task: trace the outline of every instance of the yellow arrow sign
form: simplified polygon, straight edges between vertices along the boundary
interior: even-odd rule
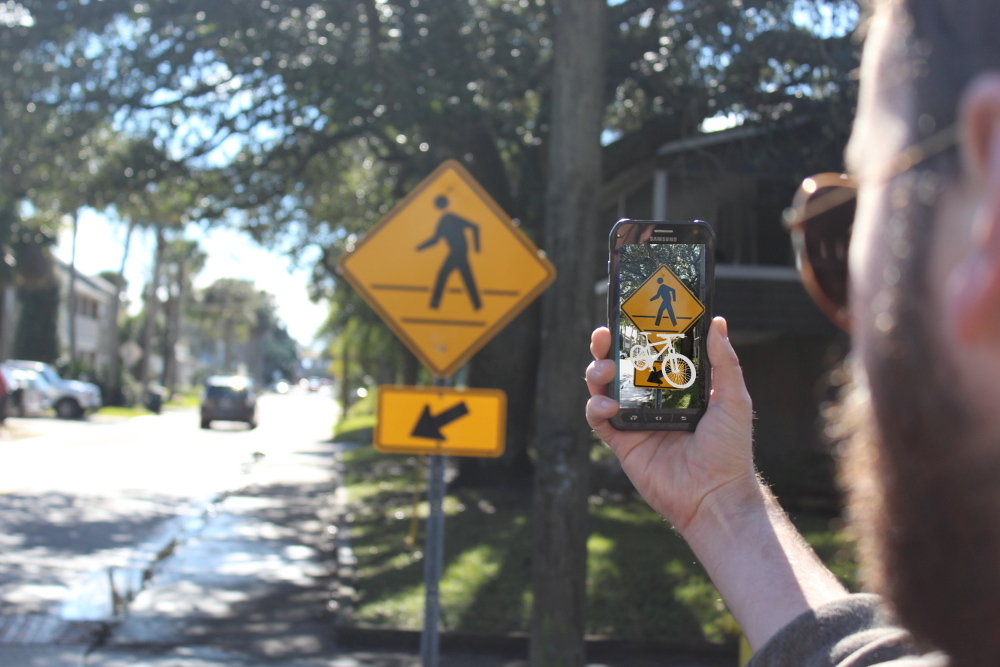
[[[340,263],[340,272],[427,367],[440,377],[452,374],[536,297],[556,278],[553,266],[458,162],[448,160],[432,173],[378,223]]]
[[[639,288],[622,303],[622,310],[640,331],[680,334],[686,332],[705,312],[705,307],[691,290],[665,265],[661,265],[647,278]]]
[[[684,373],[686,368],[679,365],[672,367],[668,366],[667,374],[663,375],[663,359],[656,359],[651,366],[644,369],[633,368],[633,383],[634,387],[651,388],[657,388],[667,390],[678,390],[687,382],[688,378]]]
[[[505,446],[506,396],[501,390],[400,386],[380,386],[378,391],[376,424],[373,437],[374,447],[381,452],[493,457],[502,456]]]

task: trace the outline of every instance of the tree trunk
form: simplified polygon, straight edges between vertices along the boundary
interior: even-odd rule
[[[223,362],[223,372],[227,374],[231,374],[235,372],[233,365],[234,351],[233,349],[235,337],[234,329],[235,325],[231,315],[227,315],[224,321],[223,330],[224,357]]]
[[[153,273],[148,289],[145,307],[145,317],[143,331],[142,348],[143,354],[140,369],[141,399],[144,401],[149,389],[150,375],[150,363],[153,350],[152,342],[157,314],[158,292],[162,261],[166,244],[162,227],[158,225],[156,229],[156,246]]]
[[[180,308],[178,298],[175,294],[171,293],[164,305],[164,325],[162,350],[163,362],[160,384],[168,389],[168,395],[172,395],[175,389],[176,381],[176,359],[177,319]],[[168,284],[169,289],[174,286]]]
[[[112,324],[109,346],[109,363],[107,377],[107,382],[110,389],[111,397],[105,397],[106,401],[115,404],[123,404],[122,388],[120,368],[120,341],[119,310],[124,290],[125,280],[124,276],[129,250],[131,237],[135,227],[135,220],[129,219],[116,288],[116,297],[111,306],[110,320]]]
[[[420,367],[419,362],[415,355],[407,348],[401,344],[402,354],[402,384],[411,386],[417,384],[419,376],[419,371]]]
[[[351,387],[349,379],[350,354],[347,334],[342,334],[343,338],[341,354],[341,363],[342,375],[340,379],[341,401],[341,419],[345,418],[350,405]]]
[[[585,386],[580,377],[587,363],[589,335],[593,320],[592,263],[596,241],[593,233],[600,186],[600,137],[603,112],[603,80],[606,0],[558,0],[553,4],[554,42],[553,94],[544,247],[558,270],[558,278],[542,299],[542,333],[537,408],[538,434],[534,490],[532,575],[534,599],[529,662],[532,667],[580,667],[585,664],[585,621],[590,431],[584,419]]]
[[[77,364],[77,305],[76,282],[77,275],[76,268],[76,253],[79,213],[74,211],[73,219],[71,252],[70,271],[68,292],[69,338],[69,352],[71,373],[78,373],[80,369]]]
[[[175,281],[176,289],[176,294],[172,293],[170,298],[171,306],[167,322],[165,354],[164,384],[172,395],[177,390],[178,368],[176,349],[181,336],[182,318],[182,310],[186,295],[187,267],[186,258],[181,258],[177,264],[177,272]]]

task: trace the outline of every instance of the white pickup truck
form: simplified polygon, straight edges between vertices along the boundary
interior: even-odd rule
[[[93,383],[62,379],[51,365],[42,362],[21,360],[9,360],[3,363],[12,368],[21,368],[34,370],[42,375],[48,383],[48,397],[51,404],[60,418],[67,419],[79,418],[89,412],[96,411],[102,407],[102,398],[100,389]]]

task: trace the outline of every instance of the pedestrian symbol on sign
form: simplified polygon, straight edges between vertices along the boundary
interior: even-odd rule
[[[464,283],[474,309],[479,310],[482,304],[473,274],[469,262],[469,249],[465,231],[471,229],[475,252],[480,252],[479,226],[453,213],[446,211],[449,203],[447,196],[439,195],[434,202],[435,207],[445,211],[439,219],[433,236],[417,246],[416,251],[422,251],[435,245],[443,238],[448,246],[449,251],[437,275],[430,303],[432,309],[439,309],[448,278],[453,271],[458,271]]]
[[[622,311],[639,331],[666,334],[683,334],[697,322],[705,312],[705,307],[691,289],[665,264],[661,264],[624,301],[621,307]]]
[[[672,306],[672,302],[676,300],[676,290],[665,283],[663,277],[658,277],[656,282],[660,285],[655,296],[650,299],[651,302],[661,298],[662,302],[659,307],[656,318],[655,326],[659,327],[664,310],[666,310],[672,325],[676,327],[677,321]]]

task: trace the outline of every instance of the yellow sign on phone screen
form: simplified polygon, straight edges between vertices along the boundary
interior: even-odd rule
[[[705,307],[694,293],[665,265],[661,265],[621,304],[622,311],[640,331],[676,334],[683,334],[695,324],[705,312]]]

